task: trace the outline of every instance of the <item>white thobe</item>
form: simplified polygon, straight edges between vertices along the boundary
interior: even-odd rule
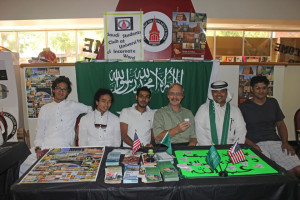
[[[120,147],[121,143],[121,139],[120,122],[118,117],[112,113],[108,111],[106,111],[101,117],[101,113],[97,110],[95,110],[95,111],[88,114],[83,117],[82,118],[79,125],[79,146],[107,146]],[[100,127],[96,128],[94,124],[100,124],[107,125],[105,129]]]
[[[211,130],[210,124],[209,109],[209,101],[202,105],[201,105],[197,112],[195,117],[196,133],[198,145],[212,145]],[[236,141],[243,144],[245,141],[246,129],[246,125],[240,110],[237,106],[230,104],[230,116],[228,130],[227,144],[232,144]],[[220,105],[214,101],[215,113],[215,118],[218,140],[219,144],[221,144],[222,133],[223,129],[223,125],[226,108],[226,106],[220,107]]]

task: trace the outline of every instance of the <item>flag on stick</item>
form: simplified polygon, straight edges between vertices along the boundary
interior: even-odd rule
[[[132,154],[136,154],[134,153],[141,148],[141,143],[139,138],[138,137],[137,133],[135,133],[134,138],[133,146],[132,150]]]
[[[232,163],[235,164],[243,161],[246,160],[245,156],[237,141],[233,144],[233,146],[227,151],[229,152],[227,152],[229,156]]]
[[[172,155],[172,150],[171,141],[170,137],[169,132],[167,132],[164,137],[162,141],[161,140],[161,144],[162,144],[168,147],[166,151],[169,155]]]
[[[221,160],[221,158],[215,147],[212,145],[208,152],[207,156],[206,157],[206,161],[214,171],[216,168],[219,164]]]

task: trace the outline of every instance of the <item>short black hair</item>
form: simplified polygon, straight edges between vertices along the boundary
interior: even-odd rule
[[[257,75],[259,76],[255,76],[251,78],[250,85],[251,87],[255,87],[253,86],[258,83],[263,83],[267,86],[268,86],[270,82],[267,78],[268,77],[261,75]]]
[[[101,96],[106,94],[110,95],[112,104],[114,100],[114,99],[113,95],[111,91],[112,90],[100,88],[95,94],[94,96],[93,109],[95,110],[97,107],[96,101],[100,101],[99,100]]]
[[[63,82],[67,84],[68,93],[66,97],[67,98],[69,94],[70,94],[72,90],[71,86],[72,84],[69,78],[64,76],[60,76],[54,80],[52,84],[52,92],[53,96],[55,95],[54,92],[53,92],[58,84]]]
[[[137,96],[138,96],[141,91],[144,91],[149,92],[150,97],[151,97],[151,93],[150,89],[146,86],[144,86],[142,87],[137,89],[136,97]]]

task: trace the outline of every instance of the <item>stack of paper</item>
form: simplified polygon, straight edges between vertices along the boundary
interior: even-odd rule
[[[177,170],[174,166],[175,165],[172,165],[170,161],[165,161],[163,162],[159,162],[158,165],[157,165],[160,170],[161,173],[165,182],[172,181],[179,181],[178,171]]]
[[[105,169],[105,178],[104,182],[110,184],[117,184],[122,182],[122,167],[120,166],[111,166],[106,168]]]
[[[123,164],[126,166],[127,165],[138,165],[140,159],[140,155],[136,155],[128,154],[130,155],[125,155],[123,160],[122,163]]]
[[[170,156],[167,152],[159,152],[155,153],[155,156],[154,156],[157,161],[159,162],[170,161],[173,165],[174,161],[174,158],[171,154]]]
[[[107,156],[106,162],[106,166],[118,166],[120,161],[120,157],[121,153],[119,152],[109,152]]]
[[[151,155],[152,154],[143,153],[142,155],[143,167],[154,167],[158,164],[157,163],[156,161],[152,162],[151,162],[147,159],[150,158],[152,156],[153,158],[153,154]]]
[[[124,172],[123,183],[138,183],[139,170],[140,166],[138,165],[129,165],[125,166]]]
[[[145,167],[145,173],[146,183],[151,183],[163,181],[162,180],[160,173],[160,170],[156,167]]]

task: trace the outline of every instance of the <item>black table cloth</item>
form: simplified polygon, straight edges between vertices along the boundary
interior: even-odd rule
[[[10,199],[9,193],[10,191],[10,187],[19,177],[19,169],[20,165],[27,157],[30,153],[30,152],[25,142],[20,143],[16,142],[8,142],[3,144],[0,148],[0,199]]]

